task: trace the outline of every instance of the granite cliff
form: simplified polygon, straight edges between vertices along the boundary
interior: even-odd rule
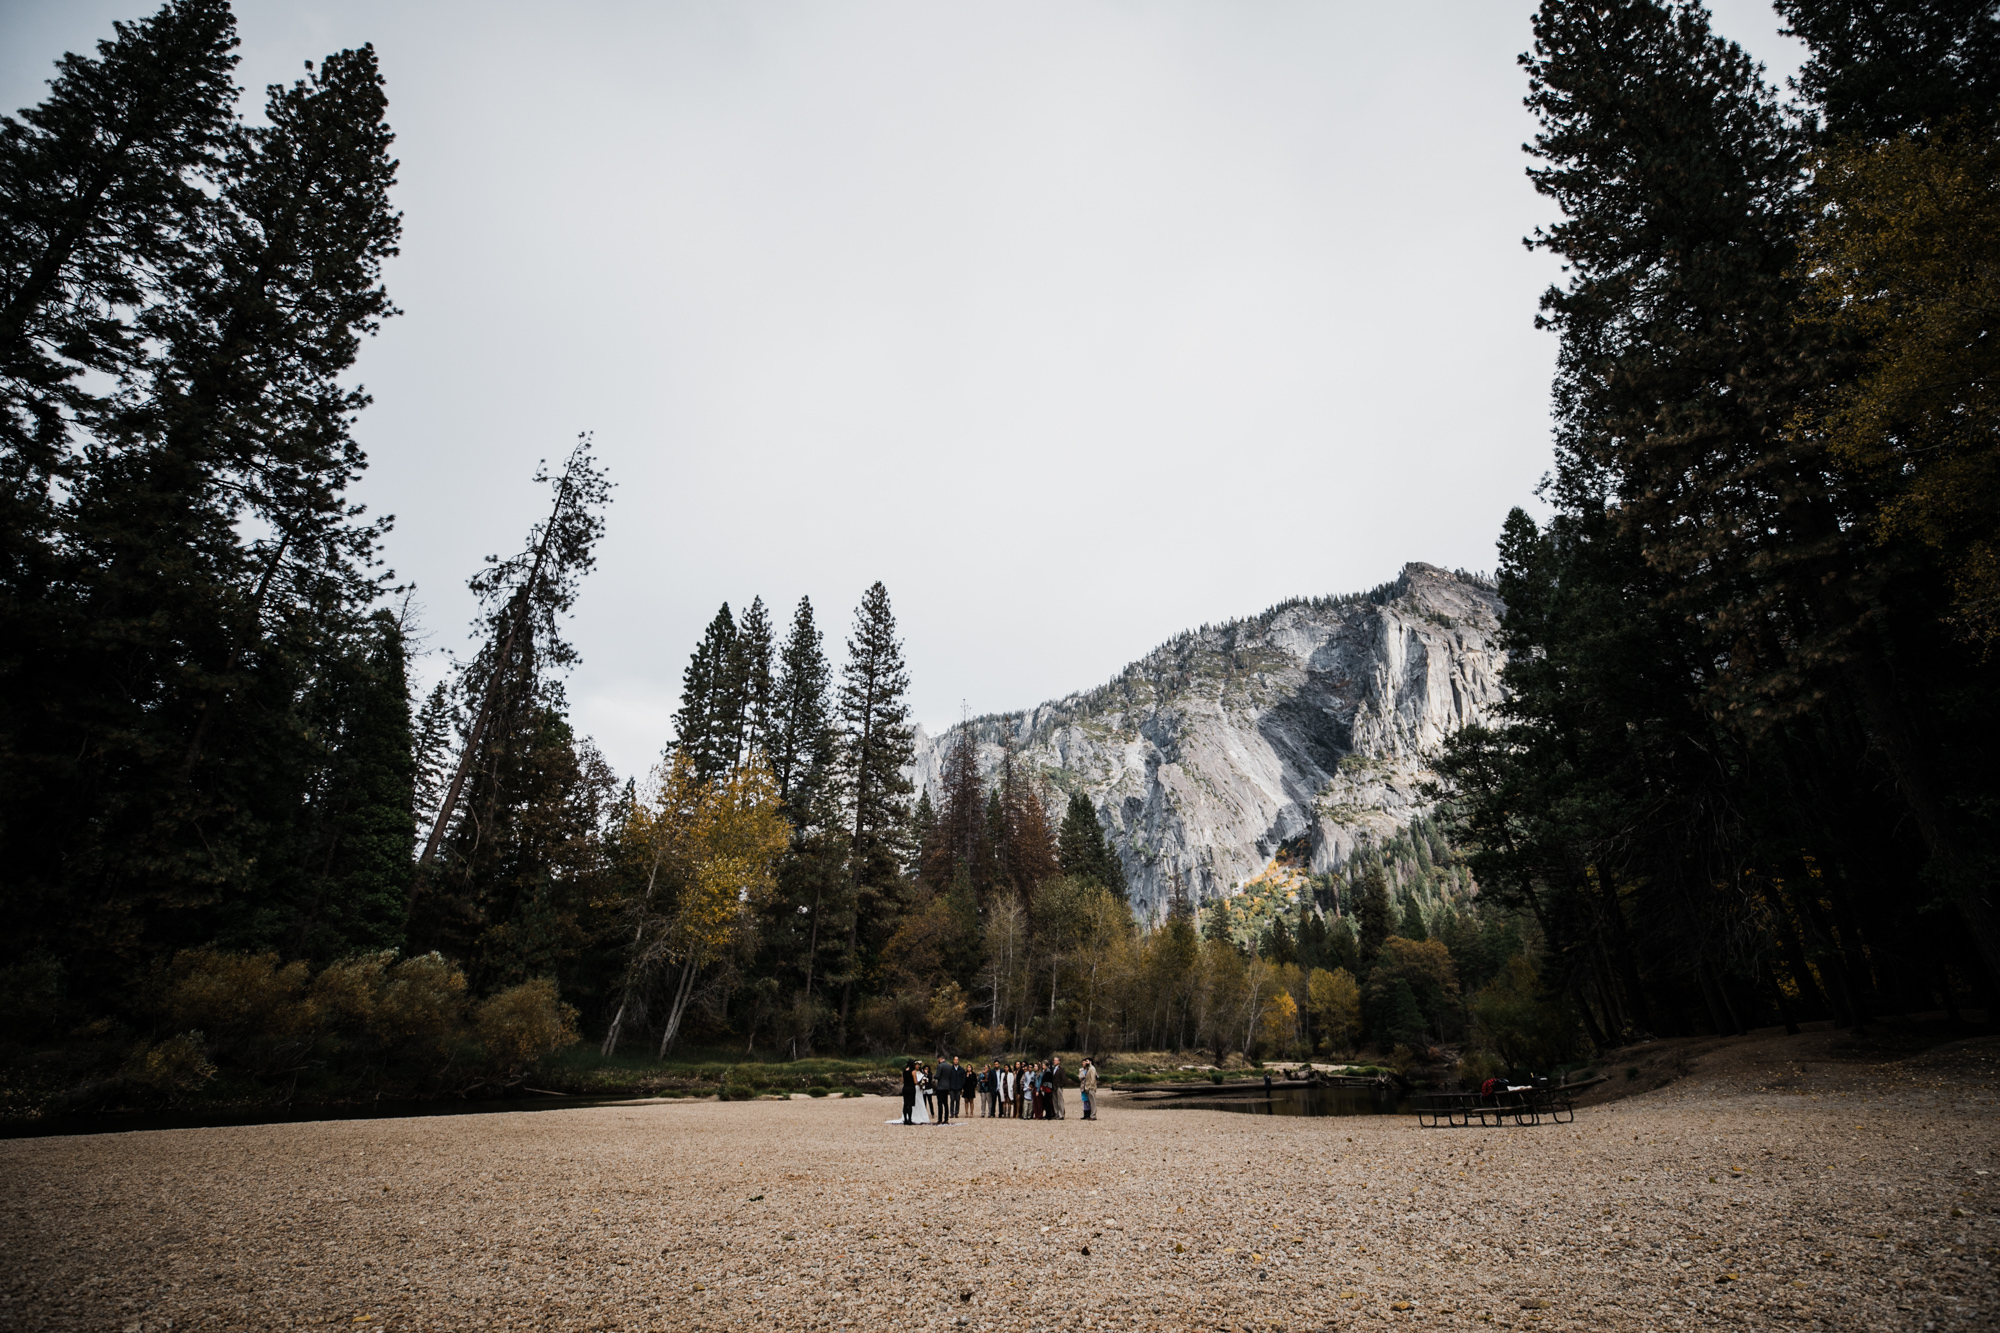
[[[982,771],[991,774],[1007,746],[1063,793],[1080,790],[1092,801],[1127,870],[1134,906],[1143,919],[1158,918],[1178,880],[1198,903],[1232,892],[1267,868],[1281,849],[1316,872],[1339,869],[1360,840],[1381,837],[1422,812],[1423,757],[1460,725],[1482,720],[1499,698],[1502,655],[1494,645],[1502,603],[1488,584],[1414,562],[1395,581],[1366,594],[1283,603],[1258,616],[1183,634],[1131,665],[1108,684],[1022,712],[974,719]],[[919,730],[913,778],[936,799],[948,736],[930,736]]]

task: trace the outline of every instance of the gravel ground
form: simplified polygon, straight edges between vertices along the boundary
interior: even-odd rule
[[[1573,1126],[1420,1131],[1409,1118],[1298,1118],[1109,1106],[1097,1123],[1029,1121],[907,1129],[882,1123],[897,1106],[885,1099],[678,1103],[562,1111],[168,1131],[0,1142],[0,1325],[16,1329],[500,1329],[1349,1329],[1413,1325],[1598,1330],[1794,1325],[1873,1330],[1999,1328],[2000,1141],[1994,1104],[1997,1042],[1985,1039],[1863,1072],[1850,1065],[1691,1075],[1663,1089],[1581,1112]]]

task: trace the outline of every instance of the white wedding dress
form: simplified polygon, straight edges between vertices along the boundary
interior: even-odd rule
[[[915,1096],[911,1111],[909,1123],[920,1125],[931,1123],[924,1095],[929,1085],[929,1079],[920,1075],[916,1081]],[[884,1122],[895,1125],[901,1125],[905,1123],[900,1115],[894,1119]]]

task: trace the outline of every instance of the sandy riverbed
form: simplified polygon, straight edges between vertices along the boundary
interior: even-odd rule
[[[1424,1132],[1408,1118],[1303,1119],[1111,1106],[1099,1123],[980,1122],[916,1130],[882,1123],[896,1107],[882,1098],[706,1103],[140,1133],[0,1142],[0,1326],[18,1329],[591,1329],[1347,1329],[1399,1325],[1636,1330],[1734,1325],[1934,1330],[1999,1327],[2000,1133],[1993,1041],[1951,1046],[1856,1078],[1851,1067],[1780,1077],[1689,1077],[1654,1093],[1582,1111],[1573,1126]]]

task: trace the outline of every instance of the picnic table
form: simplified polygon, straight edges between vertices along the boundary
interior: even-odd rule
[[[1543,1123],[1569,1123],[1574,1120],[1574,1108],[1569,1089],[1541,1084],[1499,1087],[1490,1092],[1428,1093],[1418,1095],[1415,1108],[1420,1127],[1472,1127],[1531,1126]]]

